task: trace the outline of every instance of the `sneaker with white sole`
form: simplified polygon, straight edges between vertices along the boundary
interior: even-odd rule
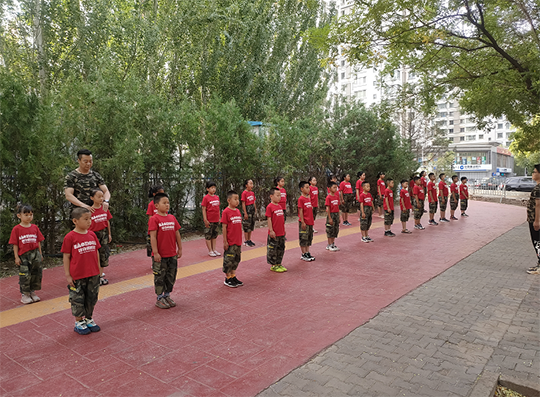
[[[83,320],[76,322],[75,323],[74,332],[75,332],[81,335],[87,335],[91,333],[91,331],[88,327],[84,318]]]
[[[361,241],[365,243],[369,243],[370,242],[367,238],[363,237],[362,236]]]
[[[330,250],[330,247],[332,246],[328,245],[326,246],[326,250]]]
[[[539,266],[535,266],[528,269],[527,272],[529,274],[540,274],[540,264]]]
[[[211,257],[216,257],[216,255],[214,251],[211,251],[207,254]]]
[[[307,261],[308,262],[312,260],[306,255],[308,254],[303,253],[301,256],[301,260]]]
[[[315,261],[315,259],[317,258],[313,257],[309,252],[307,253],[306,254],[309,259],[309,261]]]
[[[217,256],[221,256],[221,253],[217,251],[213,251],[216,257]]]
[[[92,332],[98,332],[100,331],[100,327],[95,323],[93,319],[89,319],[87,318],[83,320],[85,321],[87,326],[91,333]]]
[[[27,294],[23,293],[21,296],[21,302],[24,304],[29,304],[34,302],[30,295],[31,294]]]
[[[333,244],[330,248],[330,251],[335,251],[333,252],[340,251],[340,250],[337,246]]]
[[[31,291],[30,296],[32,298],[33,302],[39,302],[40,300],[40,298],[36,295],[34,291]]]

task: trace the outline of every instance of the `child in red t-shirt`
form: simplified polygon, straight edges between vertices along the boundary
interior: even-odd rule
[[[284,177],[278,176],[274,181],[275,186],[279,189],[280,193],[280,201],[279,203],[283,211],[283,216],[285,222],[287,218],[286,210],[287,200],[287,195],[285,187],[284,189],[285,183]]]
[[[99,288],[100,284],[99,241],[94,232],[89,230],[92,224],[91,213],[87,208],[75,207],[71,215],[75,228],[65,236],[61,249],[65,274],[67,280],[72,313],[76,320],[74,331],[81,335],[86,335],[92,332],[99,332],[100,328],[93,319],[93,312],[98,299]]]
[[[279,188],[270,188],[270,197],[271,201],[266,208],[265,215],[268,221],[267,254],[267,261],[271,266],[270,270],[279,273],[285,272],[288,270],[282,265],[282,261],[285,249],[285,236],[286,236],[283,210],[280,204],[281,194]]]
[[[409,187],[409,182],[405,179],[401,180],[400,200],[400,204],[401,214],[400,218],[402,225],[402,229],[401,233],[408,234],[412,233],[406,228],[406,223],[409,219],[410,215],[410,209],[412,209],[410,195],[408,187]]]
[[[341,210],[343,222],[343,226],[349,226],[353,225],[348,221],[348,213],[351,213],[355,211],[354,206],[354,197],[352,187],[350,180],[351,179],[350,174],[344,174],[342,182],[341,181],[339,191],[341,202]]]
[[[299,244],[302,252],[301,259],[305,261],[314,261],[315,257],[310,254],[309,249],[312,243],[313,237],[313,228],[314,222],[310,194],[309,183],[305,181],[300,181],[299,186],[301,191],[301,195],[298,200],[299,233]]]
[[[458,176],[453,174],[452,179],[452,183],[450,187],[450,209],[451,207],[450,214],[451,212],[450,220],[458,220],[458,219],[455,215],[455,210],[457,209],[459,201],[459,195],[457,181],[458,183]]]
[[[440,216],[440,222],[446,222],[446,223],[450,222],[445,216],[447,206],[448,202],[448,196],[449,194],[448,187],[445,181],[445,175],[446,174],[442,173],[438,176],[440,180],[438,184],[439,196],[438,195],[439,200]]]
[[[364,181],[362,184],[363,193],[360,196],[360,207],[361,217],[360,226],[362,237],[361,241],[367,243],[374,241],[369,237],[369,230],[371,226],[372,222],[373,206],[373,200],[372,196],[370,192],[370,186],[369,182]]]
[[[338,236],[340,219],[339,218],[339,204],[340,200],[337,191],[338,188],[336,182],[330,182],[329,185],[330,192],[327,196],[325,200],[326,214],[327,212],[326,230],[328,242],[326,249],[334,252],[340,250],[335,244],[335,240]]]
[[[424,211],[424,200],[425,198],[424,189],[422,186],[422,182],[420,177],[416,176],[413,178],[415,185],[413,188],[413,208],[415,225],[414,228],[418,230],[424,230],[425,228],[421,225],[420,221]]]
[[[319,190],[316,185],[317,185],[317,179],[313,176],[309,178],[308,183],[310,184],[309,189],[310,187],[310,198],[312,206],[313,216],[314,222],[316,219],[318,210],[319,194]],[[312,233],[318,233],[318,231],[314,229]]]
[[[384,196],[383,206],[385,211],[384,222],[385,231],[384,236],[389,237],[393,237],[397,236],[391,231],[391,226],[394,220],[394,197],[393,192],[394,182],[392,178],[386,178],[386,184],[387,188],[385,189]]]
[[[42,276],[42,260],[41,241],[45,240],[37,226],[31,223],[33,219],[33,210],[31,206],[27,204],[20,204],[17,208],[17,216],[20,220],[20,224],[16,225],[13,229],[10,236],[9,243],[13,245],[15,263],[19,268],[19,281],[21,296],[21,303],[26,304],[40,301],[40,299],[35,293],[36,290],[41,290]]]
[[[219,196],[216,195],[216,184],[209,180],[206,184],[207,195],[204,196],[201,206],[202,210],[203,220],[205,225],[204,234],[209,256],[214,257],[221,255],[216,249],[216,242],[218,234],[218,229],[220,218],[220,203]]]
[[[100,285],[106,285],[110,282],[105,278],[105,274],[102,269],[109,266],[110,249],[109,244],[112,240],[110,221],[112,216],[108,209],[104,212],[102,205],[104,198],[103,193],[101,189],[93,189],[90,197],[93,203],[92,207],[94,211],[91,216],[92,222],[91,226],[89,230],[95,233],[101,246],[99,249],[100,263]]]
[[[469,197],[468,188],[467,184],[468,180],[466,177],[461,177],[461,183],[459,187],[460,197],[460,202],[461,216],[464,217],[468,217],[468,216],[465,211],[467,210],[468,206],[468,201]]]
[[[251,247],[255,246],[255,243],[251,239],[252,231],[254,230],[255,220],[255,216],[257,212],[256,205],[256,199],[253,190],[254,185],[252,180],[250,179],[244,181],[245,190],[243,191],[241,196],[242,208],[244,216],[242,224],[245,239],[243,245]]]
[[[148,197],[152,199],[149,203],[147,209],[146,215],[148,216],[148,220],[154,215],[158,213],[155,207],[153,199],[156,194],[160,193],[164,193],[164,189],[162,185],[153,185],[149,190]],[[147,236],[146,243],[147,247],[147,256],[150,257],[152,256],[152,249],[150,240],[150,236],[148,233]]]
[[[426,176],[427,172],[425,171],[421,171],[420,173],[421,187],[422,187],[424,192],[424,196],[427,195],[427,181]],[[423,209],[423,213],[426,213],[427,211]]]
[[[167,309],[176,306],[176,303],[170,298],[170,294],[173,290],[176,279],[178,263],[178,259],[182,256],[182,247],[181,236],[179,231],[181,227],[175,217],[169,213],[170,205],[168,195],[164,193],[157,193],[154,198],[154,203],[158,212],[149,219],[148,229],[151,239],[153,258],[152,268],[154,276],[154,280],[155,292],[157,296],[156,307],[163,309]]]
[[[360,199],[360,193],[361,195],[363,191],[362,186],[362,184],[365,180],[366,176],[365,172],[361,171],[360,170],[357,174],[358,179],[355,186],[356,192],[355,190],[355,195],[356,201],[359,207]],[[359,211],[359,222],[361,219],[361,214]]]
[[[429,177],[429,181],[427,185],[427,193],[429,205],[429,224],[435,226],[439,225],[434,218],[435,214],[437,211],[437,203],[438,205],[437,196],[437,190],[435,182],[435,174],[431,172],[428,176]]]
[[[242,230],[242,217],[240,212],[237,208],[239,204],[239,199],[238,194],[234,191],[228,191],[227,196],[228,205],[223,211],[221,221],[223,229],[223,244],[224,248],[223,267],[223,272],[227,275],[223,285],[234,288],[244,285],[241,281],[236,278],[236,271],[241,260]]]
[[[377,178],[377,189],[375,193],[375,200],[373,201],[373,205],[378,208],[379,216],[380,218],[384,218],[383,211],[383,205],[384,195],[386,188],[385,181],[384,183],[385,173],[383,172],[379,172]]]

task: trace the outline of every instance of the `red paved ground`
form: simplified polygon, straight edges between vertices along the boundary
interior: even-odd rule
[[[178,280],[173,295],[179,307],[163,311],[153,306],[155,298],[151,287],[98,301],[94,316],[103,331],[87,336],[79,336],[73,332],[73,318],[67,310],[0,329],[0,390],[3,396],[56,396],[60,395],[149,396],[253,396],[325,347],[339,339],[377,314],[379,310],[443,271],[503,233],[526,220],[524,208],[472,201],[469,218],[393,238],[384,238],[382,228],[373,229],[371,235],[376,241],[371,244],[360,243],[360,233],[337,239],[341,252],[327,252],[323,243],[316,244],[310,252],[318,259],[312,263],[301,262],[299,249],[286,251],[284,264],[290,271],[280,275],[269,271],[264,257],[240,263],[238,275],[246,286],[235,289],[225,288],[221,271],[215,270]],[[144,250],[113,256],[107,275],[114,282],[150,274],[149,261]],[[67,295],[62,268],[55,268],[44,272],[44,290],[38,294],[45,299]],[[1,311],[20,305],[16,278],[0,279]],[[204,240],[185,242],[180,266],[184,266],[207,260]],[[254,231],[253,240],[260,246],[265,241],[266,229]],[[289,240],[297,240],[297,224],[288,224]],[[316,228],[324,232],[323,219],[317,219]],[[359,229],[357,218],[353,215],[351,228]],[[395,224],[392,229],[397,232],[401,226]],[[377,219],[374,226],[379,226],[383,220]]]

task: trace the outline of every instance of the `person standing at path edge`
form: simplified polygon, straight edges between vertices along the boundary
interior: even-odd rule
[[[536,164],[533,169],[532,178],[536,183],[536,185],[531,192],[529,201],[527,205],[527,220],[529,224],[529,228],[532,242],[538,259],[537,265],[532,267],[527,270],[527,273],[532,274],[540,274],[540,164]]]
[[[109,207],[110,193],[101,175],[91,169],[93,164],[92,152],[87,149],[80,149],[77,154],[79,167],[67,174],[65,178],[64,189],[66,200],[70,202],[73,207],[81,207],[93,212],[96,210],[92,206],[91,191],[97,188],[103,190],[103,209],[106,213]]]

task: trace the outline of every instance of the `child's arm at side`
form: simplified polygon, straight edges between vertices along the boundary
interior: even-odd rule
[[[406,208],[405,205],[403,198],[404,197],[400,197],[400,207],[405,208]]]
[[[362,218],[366,218],[366,215],[364,211],[364,204],[365,203],[361,202],[360,203],[361,214]]]
[[[245,201],[242,201],[242,207],[244,215],[244,219],[248,220],[247,219],[249,218],[247,213]]]
[[[301,224],[302,230],[304,230],[306,229],[306,225],[304,219],[304,213],[302,208],[299,208],[299,217]]]
[[[154,261],[159,262],[161,262],[161,257],[158,251],[157,242],[157,230],[151,230],[150,233],[150,237],[152,250],[154,255]]]
[[[177,253],[177,257],[180,258],[181,258],[182,254],[182,245],[181,236],[179,230],[177,230],[176,233],[176,241],[178,246]]]
[[[63,263],[66,279],[66,280],[69,283],[67,284],[75,289],[75,285],[73,280],[70,274],[70,264],[71,254],[67,253],[63,253]],[[99,254],[98,257],[99,259]]]
[[[329,219],[329,224],[332,225],[333,225],[333,221],[330,214],[330,207],[328,206],[326,206],[326,210],[328,221]]]
[[[18,266],[20,266],[21,262],[21,260],[18,254],[19,250],[18,245],[14,244],[13,247],[14,254],[15,260],[15,264]]]
[[[223,244],[224,250],[225,251],[228,249],[229,245],[228,246],[227,235],[227,225],[226,223],[222,223]]]
[[[391,211],[388,198],[388,195],[386,195],[384,199],[385,202],[389,212],[390,211]]]
[[[210,226],[210,225],[207,219],[207,209],[204,205],[202,208],[202,210],[203,220],[206,227],[209,228]]]
[[[273,229],[272,220],[271,222],[271,217],[267,217],[268,223],[269,235],[271,238],[275,238],[276,237],[275,233]]]
[[[107,221],[108,235],[108,242],[111,243],[112,239],[112,235],[110,221]]]

